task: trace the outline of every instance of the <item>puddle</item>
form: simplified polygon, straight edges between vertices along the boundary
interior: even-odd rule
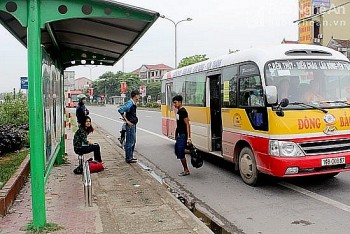
[[[216,234],[228,234],[231,233],[225,230],[212,220],[204,214],[198,210],[194,208],[194,210],[191,210],[195,215],[196,216],[203,222]]]
[[[170,192],[182,203],[197,217],[208,227],[216,234],[229,234],[232,232],[227,231],[221,226],[218,224],[211,218],[203,212],[202,212],[198,209],[196,209],[196,203],[192,202],[190,202],[185,198],[181,195],[177,193],[174,189],[170,189]]]

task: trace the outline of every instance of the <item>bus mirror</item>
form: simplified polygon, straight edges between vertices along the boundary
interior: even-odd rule
[[[276,86],[266,86],[265,92],[266,94],[266,99],[268,104],[275,105],[277,104],[277,90]]]
[[[286,98],[283,98],[280,103],[279,106],[283,107],[283,108],[287,106],[288,106],[289,102],[290,101]]]

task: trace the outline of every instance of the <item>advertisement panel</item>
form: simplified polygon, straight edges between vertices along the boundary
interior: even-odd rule
[[[299,43],[304,44],[310,44],[312,43],[313,21],[305,21],[300,23],[299,24]]]
[[[61,140],[62,127],[63,119],[63,114],[61,106],[62,98],[63,93],[62,92],[60,79],[64,79],[59,69],[55,65],[52,60],[43,49],[42,69],[43,89],[44,114],[45,144],[46,165],[48,164],[53,155]]]

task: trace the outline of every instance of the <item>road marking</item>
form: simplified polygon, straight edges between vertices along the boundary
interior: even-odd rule
[[[165,140],[167,140],[171,142],[173,142],[175,141],[165,136],[161,135],[155,133],[139,127],[137,127],[137,130],[140,130],[153,135],[161,138]],[[105,117],[105,116],[93,113],[90,114],[93,115],[113,121],[119,123],[124,123],[123,121],[114,119],[107,117]]]
[[[315,199],[322,202],[340,209],[342,210],[350,213],[350,206],[344,204],[334,200],[318,194],[302,188],[288,183],[283,182],[279,182],[280,185],[295,191],[299,193],[303,194],[307,196]]]

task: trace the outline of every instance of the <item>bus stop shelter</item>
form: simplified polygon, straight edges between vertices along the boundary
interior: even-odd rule
[[[113,66],[130,50],[159,17],[159,13],[110,0],[0,0],[0,23],[21,43],[28,49],[28,89],[30,141],[30,165],[32,197],[33,223],[34,227],[43,227],[46,223],[45,184],[54,163],[62,163],[62,156],[65,152],[64,129],[64,112],[63,73],[66,68],[78,65],[100,65]]]

